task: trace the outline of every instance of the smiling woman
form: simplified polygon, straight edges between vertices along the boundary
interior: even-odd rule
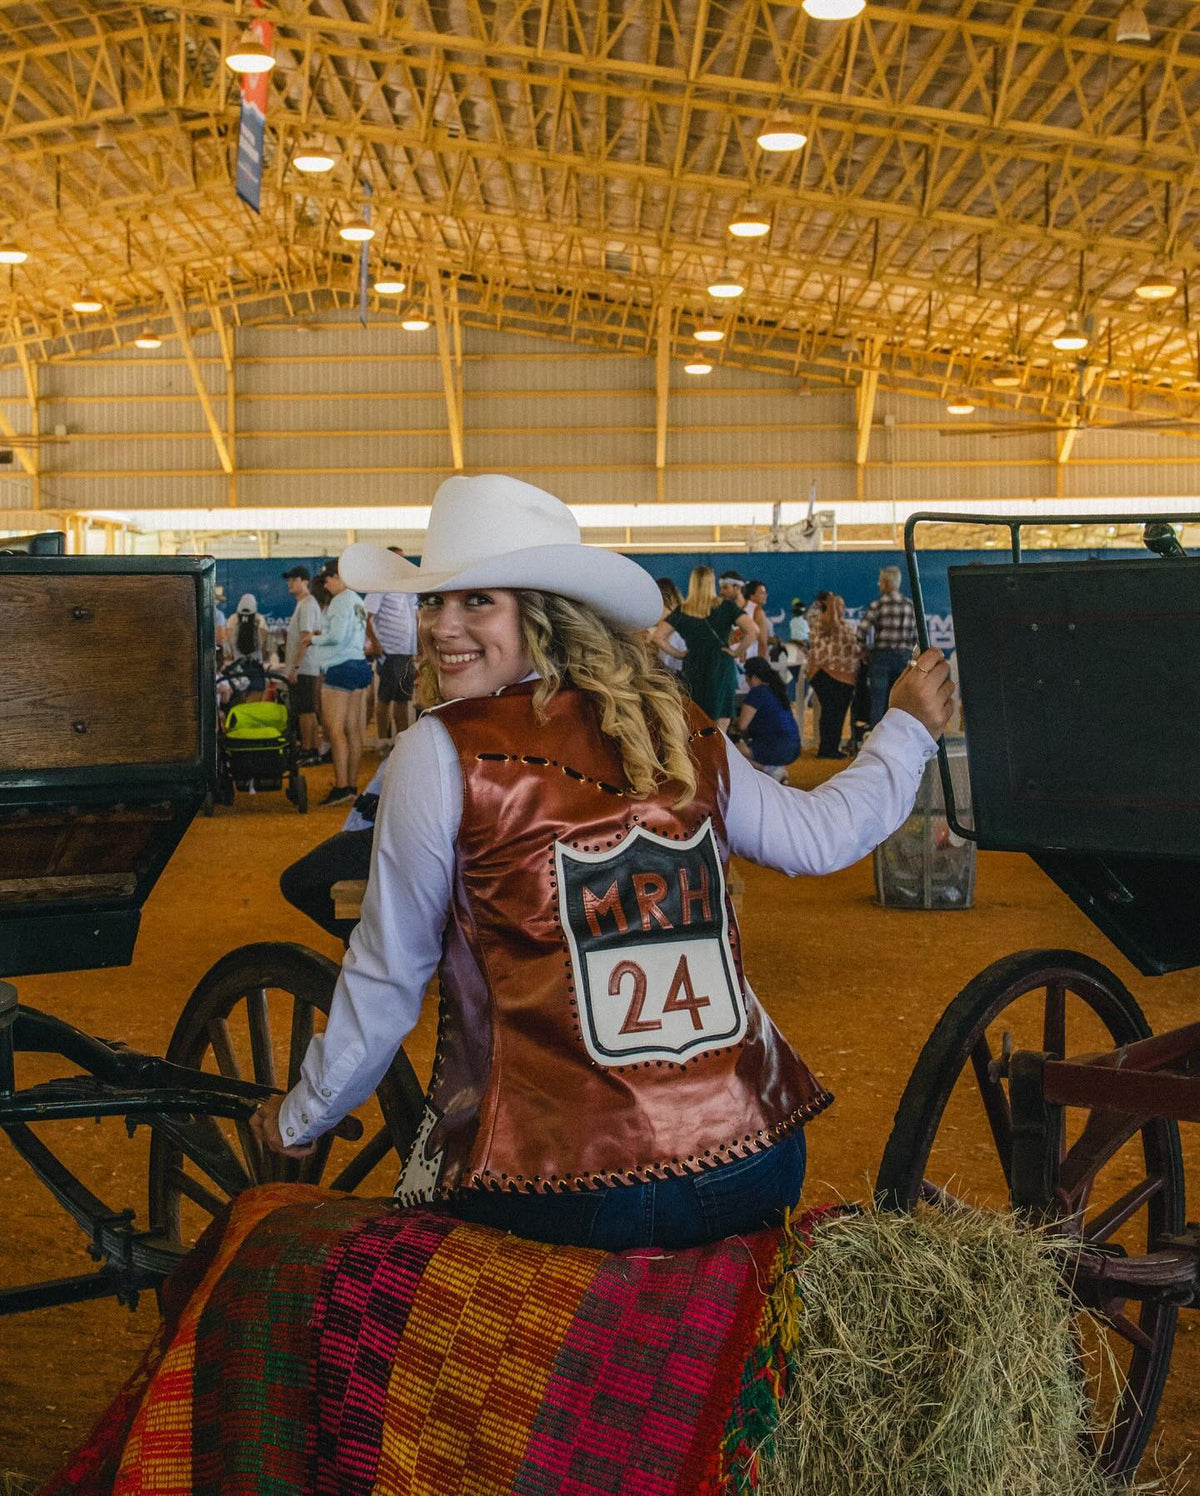
[[[418,635],[421,647],[422,705],[429,706],[455,697],[485,695],[522,680],[532,669],[522,644],[517,591],[498,587],[489,591],[457,591],[421,594],[418,600]]]
[[[897,686],[890,714],[836,788],[803,794],[756,773],[661,666],[648,638],[663,609],[656,582],[630,558],[581,545],[577,523],[558,499],[508,477],[451,478],[436,495],[420,567],[374,545],[350,546],[339,565],[347,586],[419,596],[419,697],[428,710],[393,750],[378,811],[372,873],[324,1033],[313,1039],[295,1089],[263,1109],[258,1126],[273,1149],[300,1155],[368,1095],[416,1020],[429,976],[440,970],[439,1047],[423,1119],[397,1191],[403,1203],[440,1201],[452,1214],[544,1241],[618,1249],[646,1245],[680,1248],[774,1224],[799,1198],[804,1172],[803,1124],[832,1100],[776,1029],[747,982],[726,873],[731,852],[792,873],[828,871],[856,860],[903,821],[950,708],[946,665],[934,650]]]

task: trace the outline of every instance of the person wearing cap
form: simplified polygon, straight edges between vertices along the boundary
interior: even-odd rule
[[[681,1247],[774,1224],[799,1197],[804,1171],[804,1124],[832,1100],[777,1030],[748,983],[726,876],[731,853],[795,874],[828,872],[857,860],[905,820],[949,709],[945,661],[929,650],[896,688],[891,712],[838,783],[804,794],[758,773],[662,668],[645,636],[663,611],[657,585],[633,559],[583,544],[571,510],[550,495],[507,476],[451,477],[435,495],[419,568],[379,547],[356,543],[341,556],[341,577],[356,587],[419,597],[418,695],[428,710],[398,741],[387,763],[361,920],[351,937],[324,1032],[311,1039],[296,1086],[255,1113],[253,1130],[274,1151],[302,1158],[331,1127],[370,1096],[417,1017],[428,980],[439,972],[440,1040],[424,1113],[397,1191],[402,1204],[437,1202],[449,1214],[545,1241],[620,1250],[636,1246]]]
[[[295,604],[287,629],[283,667],[292,686],[294,708],[299,724],[303,762],[314,763],[319,759],[318,708],[320,685],[320,667],[313,643],[321,628],[321,609],[309,588],[311,573],[307,566],[297,565],[282,574]]]
[[[256,597],[246,592],[239,600],[236,613],[226,624],[227,649],[237,669],[250,683],[243,699],[250,701],[262,700],[266,686],[265,665],[269,647],[269,636],[265,618],[258,612]]]
[[[366,636],[366,614],[362,599],[343,579],[334,560],[322,567],[321,577],[331,599],[321,618],[321,628],[315,639],[317,658],[323,677],[321,696],[322,718],[332,757],[335,783],[322,801],[323,805],[349,804],[356,799],[356,782],[363,746],[363,721],[366,692],[371,683],[371,669],[364,655]]]
[[[737,688],[736,648],[730,643],[734,627],[741,629],[743,641],[757,635],[753,621],[745,610],[739,578],[727,572],[721,579],[722,599],[716,598],[712,568],[700,565],[691,571],[688,592],[681,605],[667,614],[653,631],[656,646],[666,648],[673,631],[685,640],[686,652],[680,673],[684,685],[694,701],[723,731],[734,714]]]

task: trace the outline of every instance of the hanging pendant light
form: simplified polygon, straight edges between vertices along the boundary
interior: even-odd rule
[[[971,397],[964,393],[952,397],[947,404],[947,412],[953,415],[964,416],[973,413],[976,407]]]
[[[1069,352],[1083,350],[1088,346],[1090,339],[1083,327],[1082,320],[1077,309],[1073,309],[1067,316],[1063,328],[1052,340],[1052,346],[1059,351]]]
[[[713,368],[713,364],[703,361],[698,361],[694,362],[690,362],[684,365],[684,372],[690,375],[699,376],[710,374]]]
[[[1011,362],[1002,365],[996,369],[989,379],[994,387],[1002,389],[1017,388],[1021,383],[1021,374],[1019,368]]]
[[[403,330],[411,332],[422,332],[428,330],[430,323],[428,319],[423,316],[411,316],[401,321],[401,326]]]
[[[770,153],[785,153],[800,150],[807,142],[807,136],[790,116],[781,112],[773,116],[767,123],[757,138],[757,144],[763,150]]]
[[[344,223],[339,230],[340,237],[350,242],[361,243],[370,241],[375,235],[375,230],[360,214]]]
[[[293,158],[293,164],[297,170],[307,174],[322,174],[332,170],[336,163],[336,157],[319,144],[308,142],[298,147]]]
[[[234,73],[253,75],[268,73],[276,64],[276,58],[258,39],[251,30],[247,30],[223,60]]]
[[[84,290],[72,303],[73,309],[79,313],[95,313],[103,310],[103,303],[88,291]]]
[[[1135,289],[1135,295],[1144,301],[1167,301],[1177,294],[1178,287],[1163,271],[1155,269],[1144,275]]]
[[[769,234],[771,225],[768,215],[760,208],[752,204],[747,204],[728,225],[728,232],[738,238],[750,239],[763,237]]]
[[[842,21],[854,18],[865,9],[866,0],[802,0],[802,8],[812,19],[827,21]]]
[[[162,341],[147,325],[134,341],[137,348],[148,350],[156,349],[162,346]]]
[[[692,334],[694,340],[703,343],[717,343],[723,340],[725,335],[724,330],[717,324],[708,319],[697,325]]]
[[[710,295],[721,300],[732,300],[744,294],[746,288],[742,278],[726,267],[718,275],[715,279],[707,288]]]
[[[28,252],[9,244],[0,248],[0,264],[16,265],[25,263],[28,258]]]
[[[406,281],[382,278],[373,282],[373,288],[376,293],[386,295],[403,294],[407,288]]]

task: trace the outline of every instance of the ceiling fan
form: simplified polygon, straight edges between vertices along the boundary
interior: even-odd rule
[[[1068,419],[1015,422],[977,423],[973,425],[940,428],[940,434],[950,436],[972,436],[1007,437],[1043,433],[1056,433],[1074,430],[1079,433],[1102,430],[1165,430],[1200,427],[1200,420],[1177,416],[1156,417],[1113,421],[1099,421],[1082,418],[1074,422]]]

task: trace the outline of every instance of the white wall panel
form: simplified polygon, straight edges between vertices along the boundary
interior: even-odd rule
[[[1054,492],[1054,474],[1049,466],[1028,466],[969,468],[949,464],[917,468],[887,467],[869,468],[865,474],[864,497],[869,499],[948,503],[963,499],[1037,498]]]
[[[317,469],[338,468],[348,475],[365,468],[427,468],[450,464],[451,457],[448,436],[441,432],[431,436],[393,435],[358,437],[333,436],[304,441],[290,438],[263,439],[244,437],[238,441],[239,466],[248,469],[282,469],[297,473]]]
[[[204,507],[224,510],[227,506],[226,478],[222,475],[209,478],[132,478],[128,477],[88,478],[66,481],[61,479],[52,483],[53,497],[44,497],[44,507],[56,507],[111,510],[143,509],[167,507]]]
[[[244,475],[238,478],[239,503],[246,507],[428,504],[441,480],[452,473],[447,459],[443,470],[430,474],[324,474],[297,472],[279,475]]]
[[[606,468],[616,466],[642,465],[654,462],[654,439],[652,435],[594,432],[531,434],[514,432],[501,435],[469,435],[466,444],[466,465],[504,471],[521,464],[539,467],[572,467],[583,465]]]
[[[1195,463],[1149,467],[1134,464],[1090,465],[1085,462],[1078,465],[1068,464],[1064,473],[1064,496],[1085,498],[1096,497],[1104,498],[1137,495],[1164,497],[1200,495],[1200,471]],[[1195,507],[1200,508],[1200,496]]]
[[[640,426],[654,430],[655,406],[653,394],[620,394],[598,398],[593,394],[571,398],[540,392],[534,397],[521,397],[475,390],[467,386],[464,403],[464,427],[468,430],[481,427],[506,430],[536,428],[551,426],[578,429]]]

